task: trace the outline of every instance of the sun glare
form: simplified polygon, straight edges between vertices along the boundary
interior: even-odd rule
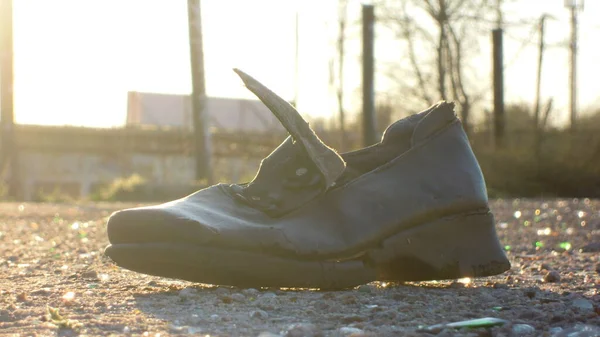
[[[126,119],[127,91],[187,94],[191,91],[189,61],[187,5],[185,1],[151,0],[20,0],[13,2],[14,16],[15,115],[17,123],[40,124],[68,124],[106,127],[123,125]],[[205,53],[205,74],[208,96],[253,98],[231,69],[239,68],[254,76],[286,99],[293,99],[295,91],[295,12],[299,10],[299,67],[298,90],[300,111],[315,116],[330,115],[336,111],[334,91],[329,84],[329,63],[335,55],[336,1],[257,0],[253,1],[220,0],[202,2],[202,19]],[[510,37],[529,33],[531,27],[526,26],[506,38],[505,54],[508,63],[505,83],[507,100],[530,100],[533,94],[535,71],[536,48],[525,48],[521,54],[522,37],[516,40]],[[580,47],[579,98],[582,109],[599,99],[594,84],[596,72],[583,69],[594,69],[600,50],[594,39],[599,29],[592,19],[599,10],[598,4],[590,3],[581,17]],[[545,58],[546,69],[543,95],[556,97],[555,109],[566,111],[567,93],[567,48],[551,48]],[[347,46],[345,83],[347,109],[355,112],[360,104],[360,38],[358,22],[349,33],[355,39]],[[379,62],[376,89],[385,93],[386,58],[395,60],[403,53],[397,40],[384,40],[384,35],[379,35],[377,55]],[[557,18],[548,24],[550,44],[567,37],[568,15],[559,1],[546,9]],[[534,17],[539,8],[519,2],[519,11]],[[489,67],[487,50],[484,46],[480,60],[485,68]],[[357,21],[360,17],[359,7],[352,9]],[[557,119],[566,114],[556,113]]]
[[[115,126],[125,123],[127,91],[139,91],[186,94],[191,91],[189,61],[187,10],[185,1],[155,1],[133,0],[123,1],[30,0],[14,2],[15,98],[16,123],[68,125]],[[232,70],[235,66],[254,74],[282,95],[291,99],[293,92],[294,33],[293,10],[288,9],[289,1],[277,2],[263,0],[273,11],[283,14],[256,21],[247,15],[261,7],[247,2],[237,2],[240,10],[230,11],[231,1],[203,1],[203,20],[207,93],[213,96],[251,97]]]

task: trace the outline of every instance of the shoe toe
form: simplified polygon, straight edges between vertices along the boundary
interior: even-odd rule
[[[112,245],[119,244],[167,243],[188,243],[203,244],[209,242],[214,233],[211,229],[195,220],[189,219],[182,215],[171,212],[168,208],[160,207],[142,207],[118,211],[112,214],[109,218],[107,225],[107,233],[109,241]]]

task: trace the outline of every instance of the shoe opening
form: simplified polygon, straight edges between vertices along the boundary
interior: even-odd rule
[[[368,147],[358,150],[341,154],[347,166],[345,174],[338,180],[338,184],[342,184],[352,179],[357,176],[364,174],[381,166],[399,156],[410,149],[413,145],[416,131],[424,134],[429,135],[439,130],[447,125],[449,121],[453,120],[455,116],[452,103],[441,102],[421,112],[400,120],[390,125],[385,131],[380,142]],[[424,138],[421,134],[419,138]]]

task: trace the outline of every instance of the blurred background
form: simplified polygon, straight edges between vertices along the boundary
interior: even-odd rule
[[[600,2],[591,0],[303,0],[54,0],[0,0],[1,74],[0,198],[7,200],[62,201],[91,200],[160,201],[178,198],[215,182],[244,182],[252,179],[261,160],[287,136],[272,114],[244,87],[232,68],[239,68],[253,76],[298,108],[323,140],[340,151],[349,151],[374,143],[391,122],[423,110],[441,99],[453,101],[487,179],[490,197],[600,197],[600,66],[599,25]]]

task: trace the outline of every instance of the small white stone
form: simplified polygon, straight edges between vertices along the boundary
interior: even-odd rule
[[[187,327],[187,333],[190,334],[197,334],[201,333],[204,329],[201,327]]]
[[[260,337],[281,337],[281,335],[280,334],[276,334],[271,332],[265,331],[266,332],[262,332],[257,336]]]
[[[513,333],[518,336],[526,335],[531,334],[535,332],[535,328],[533,326],[526,324],[514,324],[512,328]]]
[[[363,332],[361,329],[353,327],[343,327],[338,330],[338,331],[340,335],[345,336],[351,335],[354,334],[362,334]]]
[[[548,332],[553,335],[556,334],[560,333],[563,329],[564,328],[558,327],[553,327],[549,329]]]
[[[170,332],[178,333],[183,331],[188,329],[186,328],[188,327],[184,327],[173,324],[170,324],[168,329],[169,329]]]
[[[309,323],[297,323],[289,326],[286,330],[284,336],[289,337],[302,337],[322,335],[322,330],[318,329],[316,325]]]

